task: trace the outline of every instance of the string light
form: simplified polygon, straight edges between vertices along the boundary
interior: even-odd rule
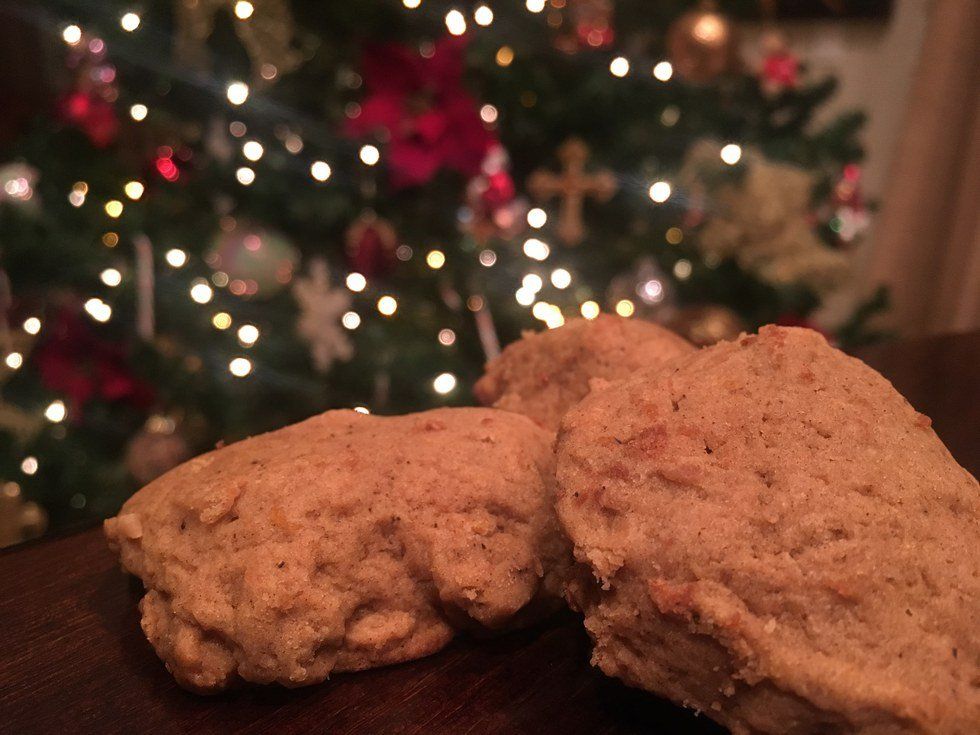
[[[33,335],[37,335],[41,329],[41,321],[36,317],[28,317],[23,324],[23,328],[26,333]]]
[[[508,46],[501,46],[498,50],[495,56],[495,60],[498,65],[502,67],[508,67],[513,61],[514,57],[514,53],[512,48]]]
[[[673,74],[673,69],[672,64],[668,61],[661,61],[654,65],[652,72],[654,77],[659,81],[666,82],[670,80]]]
[[[624,57],[620,56],[613,59],[610,63],[609,68],[612,75],[620,78],[624,77],[629,73],[630,67],[630,62]]]
[[[560,289],[566,289],[571,283],[571,274],[566,269],[560,268],[552,271],[550,279],[554,287]]]
[[[395,298],[389,295],[385,295],[380,298],[377,303],[378,312],[385,316],[392,316],[396,311],[398,306],[397,301]]]
[[[368,144],[361,147],[359,154],[360,160],[365,164],[369,166],[373,166],[377,164],[380,159],[380,151],[373,145]]]
[[[232,316],[226,312],[218,312],[213,315],[211,322],[213,326],[217,329],[222,331],[228,329],[232,324]]]
[[[525,4],[528,11],[534,13],[538,13],[542,12],[545,6],[545,0],[526,0]]]
[[[540,240],[535,238],[531,238],[526,240],[523,246],[523,251],[527,257],[540,261],[544,261],[550,255],[550,249],[548,245]]]
[[[524,276],[522,280],[522,288],[530,291],[535,294],[540,291],[543,286],[543,281],[540,276],[530,273]]]
[[[455,389],[457,382],[456,377],[450,373],[442,373],[433,380],[433,388],[438,394],[443,395],[447,394]]]
[[[527,221],[529,226],[536,229],[543,227],[547,221],[547,214],[542,208],[531,208],[527,214]]]
[[[456,340],[456,334],[452,329],[444,328],[439,331],[438,338],[439,343],[444,346],[450,346],[454,344]]]
[[[676,262],[673,268],[674,275],[680,280],[687,280],[690,276],[692,272],[692,264],[689,260],[681,259]]]
[[[479,254],[478,259],[481,265],[485,267],[491,267],[497,262],[497,254],[492,249],[484,249]]]
[[[245,158],[254,162],[260,160],[264,153],[264,147],[257,141],[251,140],[244,143],[242,147],[242,151]]]
[[[104,209],[107,215],[112,218],[119,218],[122,214],[124,210],[124,206],[122,202],[118,200],[110,200],[104,205]]]
[[[320,160],[312,162],[310,169],[311,176],[318,182],[325,182],[331,177],[332,169],[327,162]]]
[[[67,417],[67,410],[65,404],[60,400],[55,400],[48,405],[44,412],[44,415],[46,419],[53,423],[60,423]]]
[[[242,378],[250,374],[252,370],[252,362],[248,359],[244,357],[236,357],[229,362],[228,368],[230,373],[235,377]]]
[[[85,202],[88,190],[88,186],[86,182],[76,182],[73,186],[68,198],[69,202],[76,208],[81,207]]]
[[[583,317],[588,320],[592,320],[598,317],[600,310],[599,304],[595,301],[589,300],[580,305],[580,312]]]
[[[286,138],[284,142],[284,146],[287,150],[289,152],[295,155],[302,151],[304,144],[302,138],[298,135],[290,133]]]
[[[683,231],[677,227],[670,227],[665,234],[665,238],[668,243],[674,245],[680,244],[683,240]]]
[[[187,253],[181,249],[177,248],[172,248],[166,252],[165,257],[166,262],[173,268],[179,268],[185,265],[188,259]]]
[[[249,167],[244,167],[244,166],[237,169],[236,174],[236,178],[239,183],[245,186],[249,186],[255,181],[256,175],[254,170]]]
[[[466,30],[466,20],[462,13],[456,9],[452,9],[445,15],[445,23],[449,33],[455,36],[459,36],[464,34]]]
[[[135,201],[140,199],[145,191],[145,187],[141,182],[133,180],[127,183],[124,187],[124,191],[127,197]]]
[[[210,285],[202,279],[197,279],[192,285],[189,292],[192,300],[199,304],[206,304],[212,300],[214,293]]]
[[[260,333],[257,327],[251,324],[245,324],[240,327],[237,332],[237,337],[240,343],[244,347],[250,347],[255,344],[259,337]]]
[[[498,111],[496,107],[490,104],[486,104],[481,107],[480,114],[482,120],[486,123],[490,124],[495,122],[498,118]]]
[[[102,243],[107,247],[112,248],[118,246],[119,239],[118,234],[114,232],[107,232],[103,234],[101,239]]]
[[[34,456],[29,456],[24,458],[21,464],[21,469],[23,473],[29,476],[33,476],[38,471],[39,465],[38,460]]]
[[[535,292],[522,286],[522,287],[516,290],[515,298],[519,305],[527,307],[534,303],[536,295]]]
[[[99,298],[94,297],[87,300],[84,304],[84,310],[95,320],[102,323],[108,322],[112,314],[111,306]]]
[[[426,256],[426,264],[431,268],[435,270],[441,269],[444,265],[446,261],[445,254],[439,250],[430,250]]]
[[[234,13],[237,18],[241,20],[247,20],[254,14],[254,5],[246,0],[238,0],[234,6]]]
[[[72,46],[76,45],[80,42],[82,35],[81,29],[78,25],[72,24],[65,27],[62,32],[62,37],[65,43]]]
[[[493,23],[494,15],[492,9],[485,5],[481,5],[474,10],[474,19],[477,24],[485,27]]]
[[[656,181],[649,189],[649,198],[656,203],[663,203],[670,197],[671,191],[670,185],[664,181]]]
[[[364,415],[369,415],[370,411],[367,407],[363,406],[357,406],[353,408],[354,412]]]
[[[637,293],[644,302],[648,304],[653,304],[661,302],[664,298],[664,292],[663,283],[657,279],[650,279],[637,288]]]
[[[131,105],[129,112],[132,119],[138,122],[144,121],[148,114],[148,109],[146,105],[139,103]]]
[[[742,155],[742,150],[739,145],[731,143],[724,146],[720,152],[720,156],[723,162],[729,165],[735,165],[740,159]]]
[[[355,311],[347,311],[342,317],[341,322],[344,327],[350,330],[357,329],[361,323],[361,317]]]
[[[635,305],[630,299],[622,299],[616,303],[615,308],[617,314],[623,317],[631,317],[635,311]]]
[[[402,0],[404,7],[408,9],[416,9],[420,6],[421,0]]]
[[[127,12],[120,18],[120,24],[123,29],[128,32],[134,32],[140,25],[141,21],[140,16],[133,12]]]
[[[348,289],[354,292],[360,292],[364,290],[367,284],[366,278],[362,274],[355,272],[351,272],[347,277],[345,282]]]
[[[110,287],[116,287],[120,285],[122,278],[120,271],[114,268],[107,268],[101,272],[100,279],[104,284]]]
[[[235,81],[228,84],[226,90],[226,94],[228,101],[237,106],[243,104],[247,99],[249,95],[249,89],[248,85],[240,81]]]
[[[15,370],[20,368],[23,363],[23,355],[20,353],[15,351],[7,354],[4,361],[8,368]]]
[[[468,309],[473,312],[480,312],[484,307],[484,300],[482,296],[475,294],[468,297],[466,304]]]

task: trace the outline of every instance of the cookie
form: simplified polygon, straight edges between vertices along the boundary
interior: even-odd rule
[[[567,588],[594,642],[593,662],[609,675],[699,710],[738,733],[980,733],[980,494],[976,480],[956,463],[923,417],[875,370],[829,346],[817,332],[767,326],[758,334],[704,349],[660,372],[642,371],[587,398],[564,418],[557,445],[557,510],[580,566]]]
[[[653,323],[600,314],[595,320],[575,319],[556,329],[537,333],[526,332],[520,340],[509,345],[500,356],[490,362],[473,389],[482,404],[527,415],[546,428],[556,431],[564,413],[588,394],[591,380],[609,381],[624,378],[640,368],[662,365],[674,358],[694,351],[694,347],[681,337]]]
[[[351,671],[409,660],[439,651],[461,629],[501,629],[530,621],[561,605],[560,565],[571,556],[558,532],[553,510],[553,436],[520,415],[489,409],[442,409],[399,417],[377,417],[336,410],[283,429],[227,446],[189,461],[149,484],[127,501],[117,517],[105,521],[105,533],[125,569],[141,578],[147,591],[140,604],[144,633],[179,683],[198,692],[218,691],[240,680],[293,687],[322,681],[333,671]]]

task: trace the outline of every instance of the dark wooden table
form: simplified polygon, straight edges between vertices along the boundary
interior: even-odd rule
[[[177,688],[139,630],[136,604],[141,592],[139,582],[122,575],[96,528],[0,553],[0,733],[279,733],[494,733],[575,734],[610,733],[722,733],[715,725],[664,701],[609,680],[588,666],[589,646],[579,622],[569,613],[537,628],[487,642],[460,639],[443,652],[420,661],[356,674],[338,675],[323,685],[291,691],[276,687],[251,687],[209,698],[192,695]],[[915,407],[933,418],[935,428],[959,462],[976,475],[979,463],[980,392],[976,375],[980,360],[980,333],[884,345],[861,355],[890,379]]]

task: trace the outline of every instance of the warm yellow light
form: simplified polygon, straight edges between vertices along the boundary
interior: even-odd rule
[[[365,164],[371,166],[376,165],[380,159],[380,151],[376,146],[368,144],[361,147],[359,154],[360,160]]]
[[[105,211],[108,216],[112,218],[117,218],[121,216],[124,210],[124,206],[122,202],[118,200],[109,200],[104,206]]]
[[[669,244],[676,245],[682,242],[683,238],[683,231],[677,227],[670,227],[665,234],[665,239]]]
[[[218,312],[213,315],[212,320],[212,324],[216,329],[223,330],[229,329],[233,322],[231,315],[226,312]]]
[[[226,90],[226,94],[228,101],[237,106],[243,104],[247,99],[249,95],[249,89],[248,85],[240,81],[235,81],[228,84]]]
[[[252,370],[252,364],[250,360],[244,357],[236,357],[229,362],[228,369],[233,376],[241,378],[249,375]]]
[[[526,0],[525,4],[528,11],[534,13],[538,13],[542,12],[545,6],[545,0]]]
[[[596,318],[600,312],[600,308],[597,302],[591,300],[583,303],[580,308],[581,315],[586,319],[591,320]]]
[[[651,200],[657,203],[663,203],[670,197],[671,189],[669,183],[662,181],[657,181],[649,188],[649,196]]]
[[[546,302],[542,301],[537,301],[532,308],[532,314],[536,319],[545,320],[550,312],[552,306]]]
[[[740,146],[732,143],[724,146],[720,152],[720,156],[723,162],[729,165],[735,165],[740,159],[742,155],[742,150]]]
[[[495,56],[495,60],[498,65],[502,67],[508,67],[513,61],[514,57],[514,53],[512,48],[508,46],[501,46],[498,50]]]
[[[15,351],[7,354],[4,361],[8,368],[15,370],[20,368],[23,363],[23,355],[20,353]]]
[[[119,270],[114,268],[107,268],[102,271],[100,275],[100,280],[106,285],[110,287],[115,287],[121,285],[122,276]]]
[[[317,182],[325,182],[331,177],[332,170],[328,163],[321,160],[312,162],[310,169],[311,175]]]
[[[614,58],[610,63],[609,69],[612,75],[620,78],[624,77],[629,73],[630,67],[630,62],[624,57],[620,56]]]
[[[474,10],[474,19],[477,24],[481,26],[488,26],[493,22],[494,16],[492,9],[485,5],[481,5]]]
[[[676,262],[673,268],[674,275],[680,280],[687,280],[690,276],[693,270],[691,261],[685,259],[681,259]]]
[[[123,29],[128,32],[133,32],[138,28],[141,22],[140,16],[133,12],[127,12],[120,18],[120,24]]]
[[[566,289],[570,284],[572,279],[570,273],[566,269],[560,268],[553,271],[550,278],[554,287],[560,289]]]
[[[234,12],[236,17],[241,20],[247,20],[254,14],[254,7],[252,3],[247,0],[238,0],[234,6]]]
[[[244,143],[242,147],[242,151],[245,158],[253,162],[261,159],[264,153],[264,147],[257,141],[251,140]]]
[[[34,456],[29,456],[24,458],[21,464],[21,469],[24,474],[31,476],[35,474],[39,467],[38,461]]]
[[[240,327],[237,332],[237,336],[240,343],[243,347],[250,347],[255,344],[259,337],[260,333],[257,327],[251,324],[245,324]]]
[[[547,214],[542,208],[533,208],[528,211],[527,220],[529,226],[536,229],[543,227],[547,221]]]
[[[118,234],[114,232],[108,232],[103,234],[101,240],[104,245],[111,248],[118,245],[119,239]]]
[[[236,178],[239,183],[245,186],[251,185],[254,181],[256,177],[254,170],[249,167],[239,167],[236,172]]]
[[[146,105],[138,103],[132,105],[130,108],[130,115],[133,120],[139,122],[144,120],[148,114],[148,109]]]
[[[522,306],[530,306],[534,301],[536,297],[535,292],[522,286],[516,291],[515,296],[516,301]]]
[[[364,290],[367,284],[366,278],[361,273],[353,272],[346,277],[346,285],[348,289],[354,292],[360,292]]]
[[[670,80],[673,74],[673,69],[672,64],[668,61],[659,61],[653,68],[652,72],[654,77],[661,82],[666,82]]]
[[[464,16],[459,10],[453,9],[448,12],[445,17],[445,24],[450,34],[457,36],[464,34],[466,30],[466,21]]]
[[[429,267],[435,270],[437,270],[443,267],[446,261],[446,256],[441,250],[430,250],[426,256],[426,262]]]
[[[385,295],[378,300],[377,305],[378,310],[382,315],[389,316],[393,315],[396,311],[398,307],[397,300],[393,297],[389,295]]]
[[[370,411],[367,407],[363,406],[357,406],[352,409],[356,412],[363,415],[369,415]]]
[[[186,264],[188,257],[186,252],[178,248],[172,248],[166,252],[165,257],[166,262],[173,268],[179,268]]]
[[[24,321],[23,326],[24,331],[31,335],[35,335],[39,333],[41,329],[41,321],[36,317],[29,317]]]
[[[540,261],[546,260],[550,253],[550,249],[548,245],[540,240],[535,238],[531,238],[526,240],[523,246],[523,251],[528,258]]]
[[[529,273],[524,276],[522,280],[522,288],[530,291],[533,293],[540,291],[543,286],[543,281],[537,274]]]
[[[438,394],[443,395],[450,393],[456,386],[457,382],[456,377],[450,373],[442,373],[433,380],[433,388]]]
[[[361,323],[361,318],[355,311],[347,311],[342,317],[341,321],[343,326],[348,329],[351,330],[358,328]]]
[[[44,414],[46,419],[54,423],[59,423],[65,419],[67,415],[67,410],[65,404],[60,400],[55,400],[46,407]]]
[[[124,187],[124,191],[127,197],[134,201],[140,199],[145,191],[145,187],[141,182],[133,180],[128,182]]]
[[[65,27],[62,32],[62,37],[65,42],[66,43],[73,46],[80,42],[82,36],[82,32],[79,26],[74,24],[72,24]]]
[[[111,306],[99,298],[94,297],[87,300],[83,306],[84,310],[95,320],[102,323],[106,322],[111,318],[112,312]]]
[[[202,279],[198,279],[192,285],[189,292],[192,300],[199,304],[206,304],[212,300],[214,292],[210,285]]]
[[[617,314],[623,317],[629,317],[633,315],[635,311],[635,305],[630,299],[622,299],[616,303],[615,309]]]

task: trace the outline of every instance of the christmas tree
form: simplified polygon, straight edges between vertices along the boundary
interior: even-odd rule
[[[526,328],[548,328],[605,311],[663,322],[703,345],[771,321],[802,324],[847,276],[850,250],[868,218],[860,191],[859,112],[816,127],[812,116],[835,91],[833,79],[812,78],[776,27],[751,59],[738,48],[738,22],[756,3],[732,3],[723,10],[688,1],[563,0],[465,5],[418,0],[323,3],[282,0],[179,0],[128,4],[51,1],[21,11],[45,40],[53,101],[0,150],[0,221],[4,309],[2,476],[47,510],[55,526],[108,515],[136,488],[192,454],[332,408],[391,413],[472,402],[470,387],[487,359]],[[870,336],[862,325],[877,300],[844,325],[823,325],[848,346]]]

